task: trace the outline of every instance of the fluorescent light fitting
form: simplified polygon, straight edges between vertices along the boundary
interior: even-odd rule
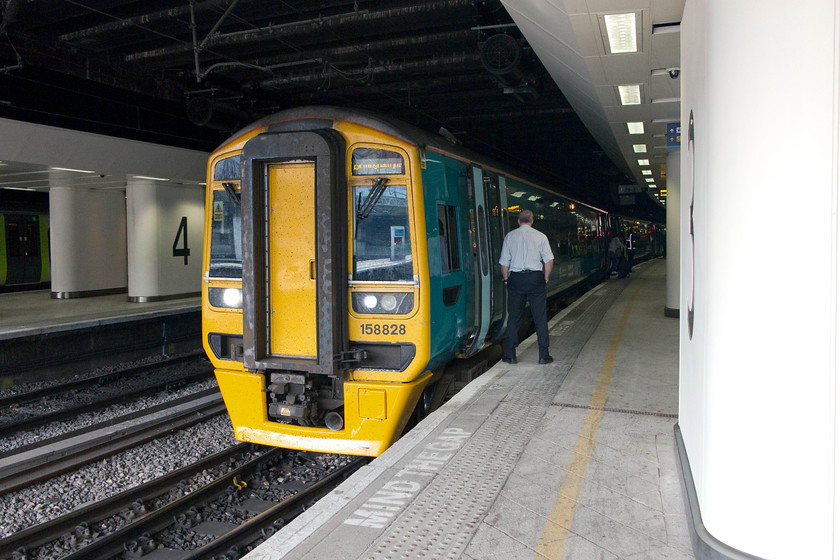
[[[68,168],[58,167],[50,167],[50,170],[61,171],[74,172],[79,173],[92,174],[96,172],[94,171],[84,170]]]
[[[641,104],[641,98],[640,87],[637,83],[632,85],[617,85],[622,105],[637,105]]]
[[[611,54],[630,53],[637,52],[636,19],[636,13],[625,13],[623,14],[616,14],[604,15],[604,20],[607,32]]]
[[[634,152],[639,153],[645,153],[647,150],[646,144],[634,144],[633,146]]]
[[[8,190],[27,191],[33,192],[37,190],[35,188],[17,187],[3,187],[3,188]]]
[[[642,175],[652,175],[652,171],[647,169],[641,171]]]
[[[151,180],[158,181],[168,181],[171,179],[146,176],[139,176],[135,175],[134,178],[137,179]]]
[[[639,166],[650,166],[650,164],[649,159],[641,159],[637,160]]]
[[[636,122],[627,122],[628,134],[644,134],[644,123],[640,121]]]
[[[653,183],[656,181],[652,178],[650,177],[646,177],[648,178],[645,178],[645,181],[649,183]]]

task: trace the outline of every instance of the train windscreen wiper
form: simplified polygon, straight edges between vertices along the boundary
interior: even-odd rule
[[[222,185],[225,191],[229,197],[236,207],[240,207],[241,201],[240,194],[235,191],[235,187],[234,183],[227,182],[223,182]]]
[[[372,210],[379,200],[384,192],[389,178],[385,177],[377,178],[364,201],[361,200],[361,195],[360,195],[357,207],[357,219],[360,220],[368,217]]]

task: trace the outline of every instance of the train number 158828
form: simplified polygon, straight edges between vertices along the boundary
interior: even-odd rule
[[[406,335],[406,326],[403,324],[382,324],[384,325],[376,324],[361,324],[362,333],[366,335]]]

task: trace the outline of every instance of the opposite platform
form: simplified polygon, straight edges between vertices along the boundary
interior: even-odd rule
[[[499,363],[473,382],[383,454],[245,558],[249,559],[388,559],[405,558],[488,559],[562,558],[693,559],[675,452],[673,427],[677,412],[678,354],[677,322],[662,315],[665,293],[665,262],[660,259],[637,267],[629,279],[611,280],[594,289],[550,321],[552,364],[539,366],[534,336],[518,347],[518,365]]]
[[[201,304],[201,297],[191,297],[144,303],[129,303],[126,293],[81,298],[63,299],[52,299],[49,290],[31,291],[0,294],[0,340],[38,334],[47,334],[60,331],[83,328],[144,318],[150,318],[187,312],[200,312]]]
[[[130,303],[125,294],[108,295],[71,299],[52,299],[48,290],[0,294],[0,389],[33,381],[45,381],[159,355],[167,356],[201,351],[201,299],[196,297],[148,303]]]

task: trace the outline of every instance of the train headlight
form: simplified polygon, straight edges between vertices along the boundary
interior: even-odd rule
[[[386,311],[393,312],[397,307],[397,298],[392,294],[386,294],[382,296],[380,303],[381,307]]]
[[[234,309],[242,309],[242,290],[238,288],[208,288],[208,298],[211,305],[215,307]]]
[[[413,308],[414,301],[412,292],[374,293],[353,292],[352,297],[353,310],[358,313],[373,314],[405,314],[410,313]]]

